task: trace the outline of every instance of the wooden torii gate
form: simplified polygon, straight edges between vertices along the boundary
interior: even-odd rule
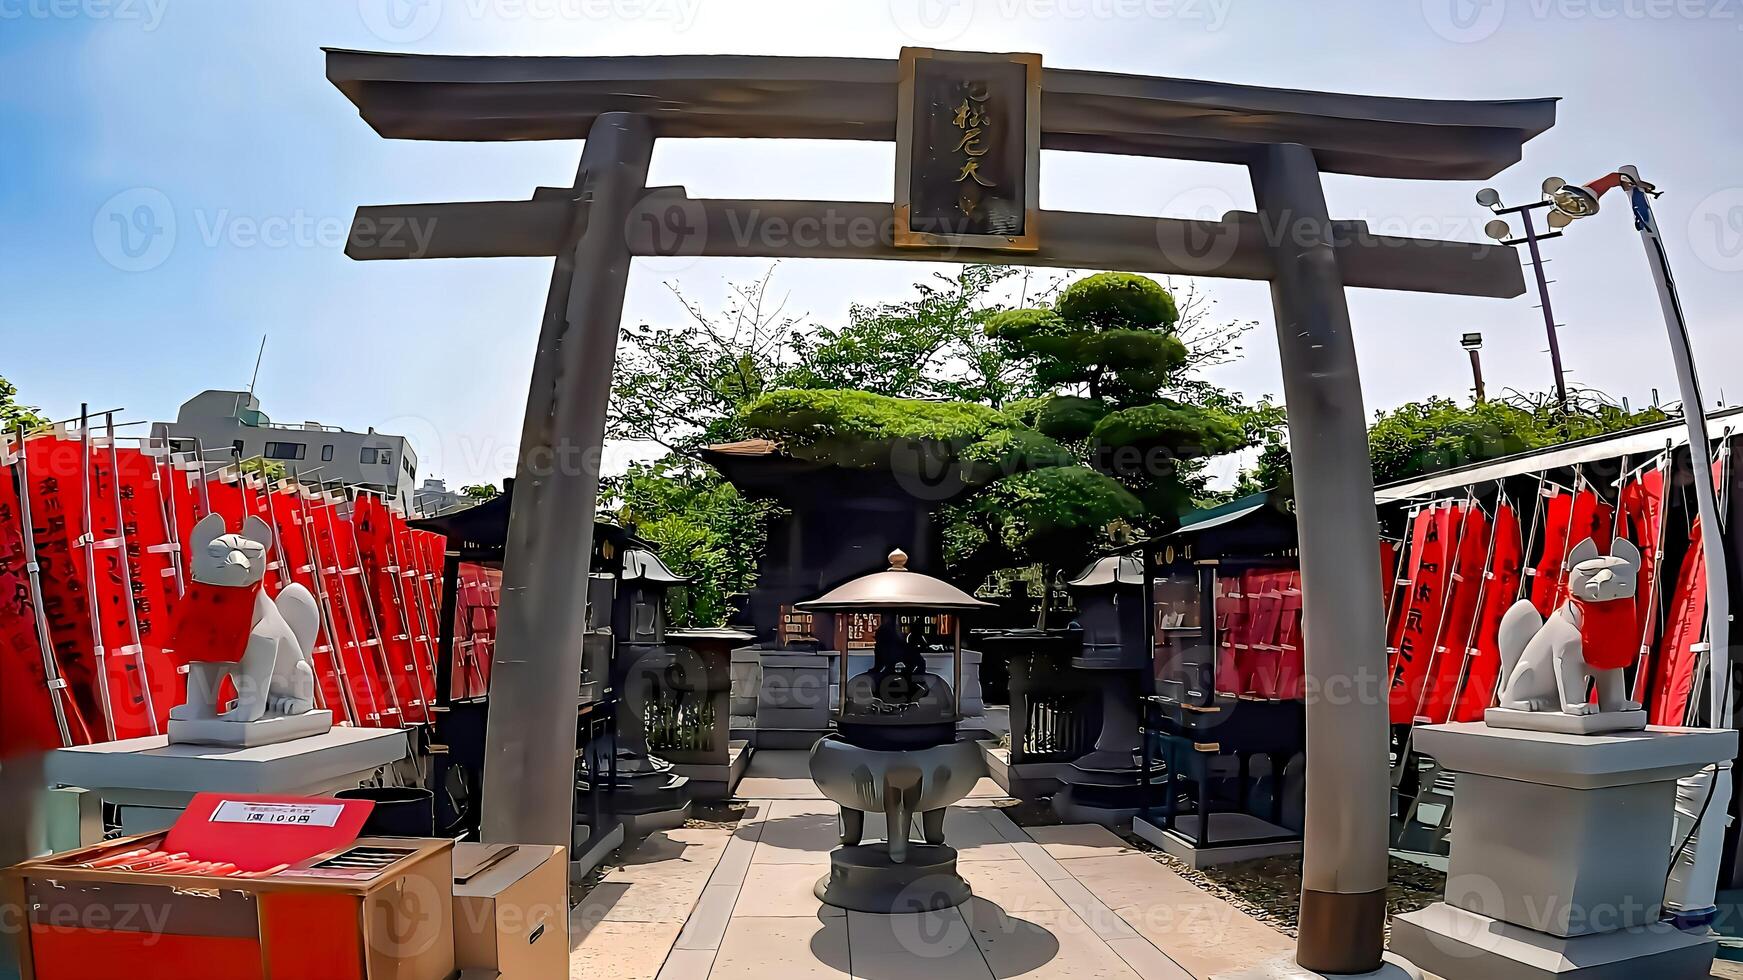
[[[483,833],[488,840],[568,844],[572,825],[576,682],[579,675],[590,542],[617,331],[631,260],[656,255],[910,259],[1001,263],[1268,280],[1272,286],[1298,502],[1306,643],[1308,777],[1298,964],[1326,974],[1365,973],[1382,965],[1389,809],[1385,658],[1366,422],[1344,288],[1352,286],[1506,298],[1523,293],[1522,269],[1506,246],[1388,237],[1327,214],[1322,172],[1405,179],[1486,179],[1520,159],[1522,144],[1554,124],[1554,101],[1463,102],[1357,96],[1040,67],[1040,56],[904,51],[902,60],[733,56],[579,57],[466,57],[327,50],[327,75],[383,138],[475,141],[585,139],[573,186],[536,189],[529,200],[360,207],[346,253],[356,259],[545,256],[556,259],[529,390],[507,552],[488,738]],[[1021,236],[965,235],[946,248],[913,248],[905,204],[689,198],[681,188],[645,186],[656,139],[723,137],[894,140],[904,161],[928,102],[913,99],[916,58],[1030,65],[1027,113],[1009,108],[1030,139],[1008,157]],[[1211,221],[1040,210],[1034,196],[1036,148],[1235,163],[1249,167],[1258,210]],[[899,167],[898,190],[932,178]],[[946,170],[966,189],[967,156]]]

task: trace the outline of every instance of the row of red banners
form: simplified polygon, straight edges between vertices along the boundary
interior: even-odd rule
[[[185,587],[192,525],[208,513],[219,513],[233,532],[252,514],[274,530],[264,587],[272,596],[294,581],[311,590],[321,610],[321,630],[312,652],[321,704],[343,722],[364,727],[394,727],[429,722],[435,694],[440,581],[445,542],[440,535],[411,528],[397,509],[367,492],[350,499],[228,471],[220,476],[156,449],[54,433],[0,448],[0,706],[0,759],[19,751],[158,734],[165,730],[169,709],[182,701],[183,683],[169,647],[173,614]],[[479,567],[466,565],[460,586],[453,697],[475,696],[487,690],[490,642],[495,629],[496,580]]]
[[[1631,681],[1631,697],[1647,706],[1652,724],[1685,724],[1704,646],[1706,596],[1701,534],[1696,526],[1668,591],[1662,579],[1666,540],[1665,468],[1658,463],[1629,474],[1612,504],[1587,487],[1573,493],[1547,484],[1528,515],[1503,497],[1488,509],[1471,501],[1442,500],[1414,510],[1403,542],[1381,541],[1381,594],[1386,597],[1390,719],[1397,725],[1479,720],[1498,694],[1501,657],[1497,639],[1501,618],[1514,603],[1526,598],[1546,617],[1567,600],[1567,557],[1572,548],[1589,537],[1606,554],[1617,534],[1635,544],[1641,553],[1633,627],[1639,650]],[[1220,693],[1263,698],[1301,698],[1304,692],[1300,575],[1291,568],[1254,568],[1219,574],[1214,605],[1219,649],[1216,685]]]
[[[1504,498],[1488,511],[1471,501],[1439,501],[1416,510],[1401,545],[1385,544],[1390,718],[1397,725],[1479,720],[1494,700],[1499,686],[1500,653],[1496,640],[1501,617],[1518,599],[1527,598],[1545,618],[1567,600],[1569,550],[1589,537],[1606,555],[1618,534],[1641,551],[1633,629],[1639,645],[1630,696],[1647,706],[1652,724],[1684,724],[1705,630],[1706,600],[1699,527],[1694,528],[1664,609],[1660,608],[1666,528],[1664,467],[1655,464],[1630,476],[1611,504],[1587,487],[1573,493],[1548,485],[1528,526]]]

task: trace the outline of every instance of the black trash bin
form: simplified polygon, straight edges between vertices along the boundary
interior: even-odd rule
[[[361,831],[361,836],[392,837],[417,837],[426,838],[435,836],[434,795],[430,790],[411,787],[367,787],[341,791],[335,794],[338,798],[373,801],[375,806]]]

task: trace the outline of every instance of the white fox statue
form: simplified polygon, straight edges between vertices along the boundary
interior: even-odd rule
[[[326,732],[331,728],[332,712],[317,709],[315,681],[310,655],[319,627],[319,612],[311,593],[300,584],[289,584],[272,600],[261,587],[272,539],[270,527],[257,517],[248,516],[240,533],[227,533],[223,517],[212,513],[198,522],[192,531],[190,582],[178,606],[171,645],[177,662],[186,665],[187,697],[170,712],[169,739],[174,742],[243,746],[268,744]],[[222,712],[216,704],[221,684],[228,677],[238,695]]]
[[[1579,543],[1568,555],[1568,601],[1544,619],[1529,600],[1520,600],[1504,614],[1498,629],[1502,681],[1497,708],[1489,709],[1484,718],[1490,726],[1588,734],[1644,728],[1646,719],[1640,705],[1627,699],[1624,670],[1635,662],[1640,640],[1634,600],[1641,554],[1633,544],[1617,537],[1608,556],[1602,556],[1590,538]],[[1589,703],[1588,684],[1595,686],[1597,704]]]

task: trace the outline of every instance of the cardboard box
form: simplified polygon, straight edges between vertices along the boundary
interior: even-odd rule
[[[462,969],[495,970],[503,980],[536,980],[568,976],[568,850],[562,846],[460,844],[455,847],[455,873],[453,911],[456,966]]]

